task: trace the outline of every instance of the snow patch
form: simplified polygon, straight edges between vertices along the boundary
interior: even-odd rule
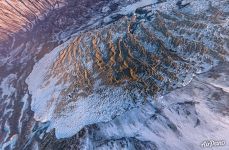
[[[135,3],[127,6],[127,7],[122,8],[119,13],[126,15],[135,11],[137,8],[149,5],[152,5],[153,3],[153,1],[151,0],[142,0],[140,1]]]
[[[16,145],[15,145],[17,141],[18,137],[18,135],[16,134],[12,136],[9,141],[3,144],[1,148],[0,146],[1,149],[7,149],[5,148],[10,147],[10,149],[14,149]]]
[[[12,86],[14,80],[17,79],[17,75],[15,74],[11,74],[9,75],[5,78],[4,78],[2,82],[1,81],[0,89],[2,89],[2,98],[5,96],[11,96],[15,91],[16,90],[13,86],[13,84]]]
[[[30,96],[27,94],[25,94],[21,101],[23,102],[23,106],[21,110],[21,114],[19,120],[19,128],[18,126],[19,132],[21,132],[22,126],[22,121],[23,123],[22,117],[23,117],[26,110],[29,106],[28,97]]]

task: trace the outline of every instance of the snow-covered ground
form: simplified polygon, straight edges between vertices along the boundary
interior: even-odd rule
[[[149,101],[144,104],[134,108],[121,114],[110,121],[106,122],[102,122],[87,126],[80,132],[71,139],[65,141],[71,142],[77,140],[77,147],[88,149],[95,149],[104,150],[111,149],[136,150],[140,149],[187,150],[191,150],[214,149],[225,150],[229,149],[228,138],[229,140],[229,93],[224,91],[221,88],[213,86],[210,80],[211,78],[215,77],[216,81],[224,78],[224,74],[228,75],[228,63],[223,65],[220,67],[215,67],[212,71],[196,76],[189,85],[175,90],[163,96],[159,97],[154,101]],[[210,145],[211,141],[220,142],[220,145]],[[218,85],[224,84],[228,84],[229,80],[227,80],[223,83],[221,82],[217,82]]]
[[[117,139],[134,137],[141,141],[149,141],[157,146],[158,149],[173,150],[196,150],[203,149],[203,142],[208,140],[223,141],[227,144],[211,148],[223,150],[229,149],[228,141],[229,135],[229,119],[228,115],[229,103],[229,93],[221,93],[220,88],[212,86],[210,82],[203,83],[204,78],[200,77],[200,78],[195,79],[187,86],[176,90],[164,96],[157,99],[156,102],[148,103],[141,107],[132,109],[131,111],[127,112],[111,121],[107,123],[102,123],[98,124],[98,128],[102,130],[95,131],[94,137],[102,137],[108,141],[113,139]],[[109,148],[108,142],[106,142],[98,148]],[[92,145],[97,145],[95,139],[91,139]],[[218,111],[222,109],[227,112],[227,115]],[[219,97],[215,99],[214,93],[218,93]],[[210,107],[208,103],[214,103],[214,107]],[[222,104],[225,108],[221,108]]]
[[[138,109],[133,107],[140,107],[135,105],[131,98],[120,88],[99,87],[95,86],[94,92],[97,88],[101,88],[103,92],[99,94],[95,92],[85,98],[80,98],[75,102],[68,104],[67,110],[57,115],[54,111],[58,105],[63,100],[60,93],[69,86],[71,81],[69,81],[65,84],[57,85],[58,79],[54,78],[50,80],[46,81],[46,77],[52,68],[52,64],[56,59],[58,55],[72,40],[71,38],[70,40],[59,46],[43,57],[33,68],[33,70],[25,82],[28,84],[29,92],[32,96],[32,101],[31,108],[35,113],[34,118],[38,121],[45,122],[50,121],[50,126],[48,131],[55,128],[56,138],[62,138],[71,137],[86,125],[102,122],[107,122],[111,120],[115,117],[124,113],[131,108],[132,109],[134,109],[127,113],[134,113],[130,118],[136,117],[139,114],[143,113]],[[137,129],[129,127],[123,131],[114,130],[120,136],[125,133],[134,136],[134,134],[141,134],[143,140],[157,139],[161,145],[166,142],[175,144],[173,146],[177,147],[182,145],[187,148],[194,144],[198,145],[199,140],[203,140],[206,138],[213,138],[213,135],[218,136],[223,133],[229,133],[226,131],[227,125],[227,117],[223,120],[212,121],[222,117],[220,117],[213,113],[207,109],[204,101],[202,101],[203,97],[194,97],[187,93],[181,93],[181,95],[176,95],[177,93],[163,97],[157,101],[165,107],[164,114],[160,116],[160,122],[150,124],[154,132],[158,134],[157,136],[148,134],[153,131],[144,131],[145,124],[141,124],[140,120]],[[143,0],[121,9],[120,13],[125,15],[135,11],[138,8],[147,5],[152,5],[152,10],[169,11],[176,7],[176,1],[175,0],[155,5],[155,1]],[[174,106],[173,103],[182,103],[190,100],[200,103],[195,107],[190,105],[193,116],[187,120],[186,115],[183,116],[176,114],[174,108],[169,108]],[[189,11],[196,11],[195,13],[206,10],[205,2],[196,1],[191,3],[191,7]],[[169,117],[170,122],[176,122],[178,128],[175,134],[164,126],[167,121]],[[196,126],[190,123],[194,121],[203,122],[200,126]],[[219,124],[219,128],[212,135],[208,133],[216,128]],[[220,87],[222,82],[212,83],[213,86]],[[227,84],[223,85],[223,89],[228,92]],[[184,133],[183,140],[179,139],[183,136],[179,135]],[[197,91],[196,95],[200,95],[201,91]],[[190,136],[194,131],[197,135]],[[124,114],[122,120],[127,120]],[[228,138],[226,134],[221,138]],[[148,111],[148,115],[153,112]],[[152,106],[143,106],[147,108]],[[209,117],[208,115],[212,115],[214,117]],[[166,139],[168,141],[163,141],[162,139]],[[171,128],[175,127],[173,124]],[[127,128],[124,125],[123,128]],[[196,120],[198,117],[199,121]]]
[[[55,78],[46,81],[46,77],[52,68],[52,65],[61,51],[69,45],[75,37],[79,34],[78,31],[83,31],[100,26],[101,22],[106,24],[113,22],[112,17],[119,14],[124,15],[128,15],[136,11],[137,8],[148,5],[152,5],[146,9],[152,8],[153,12],[161,11],[169,14],[171,10],[178,9],[177,0],[169,0],[165,1],[153,0],[141,0],[137,2],[126,6],[119,5],[117,10],[113,13],[109,14],[110,10],[109,6],[105,6],[103,10],[104,14],[94,14],[94,18],[92,18],[78,29],[68,33],[62,32],[58,33],[54,39],[66,42],[54,49],[37,62],[38,56],[34,56],[39,54],[46,45],[33,39],[18,44],[16,49],[14,38],[10,51],[6,57],[0,56],[0,67],[7,66],[6,71],[14,70],[10,73],[0,80],[0,97],[5,106],[2,111],[4,118],[2,129],[4,136],[0,144],[0,149],[8,148],[14,149],[17,141],[21,136],[22,129],[29,128],[27,133],[30,141],[37,131],[32,131],[33,124],[23,126],[29,117],[25,117],[30,107],[30,103],[28,99],[32,98],[31,108],[34,113],[34,117],[37,121],[46,122],[49,126],[47,132],[55,128],[55,135],[58,139],[71,137],[78,133],[81,129],[95,124],[100,130],[94,129],[94,136],[86,138],[85,144],[85,148],[94,149],[134,149],[137,140],[142,147],[138,149],[153,148],[175,150],[184,149],[190,150],[197,149],[202,149],[201,144],[207,140],[226,141],[226,145],[212,148],[219,149],[228,150],[229,128],[228,107],[229,79],[228,70],[223,68],[216,77],[206,74],[194,76],[194,80],[190,81],[192,74],[189,74],[186,87],[178,89],[164,96],[160,97],[154,102],[152,97],[148,97],[150,102],[136,104],[128,94],[120,87],[108,87],[97,84],[94,85],[93,93],[86,97],[79,97],[78,101],[73,101],[66,106],[64,106],[62,111],[58,114],[53,112],[57,106],[63,102],[61,91],[68,88],[72,81],[69,81],[64,84],[56,85],[59,79]],[[225,0],[184,0],[180,3],[183,5],[190,3],[187,8],[186,6],[179,11],[195,14],[203,12],[208,8],[209,2],[221,10],[229,11]],[[20,73],[15,73],[16,65],[26,66],[31,58],[36,63],[26,81],[29,91],[26,92],[27,87],[20,87],[24,81],[21,81]],[[229,24],[228,17],[224,20],[220,20],[222,26],[226,29]],[[19,120],[14,122],[12,116],[20,111]],[[20,110],[14,110],[15,101],[21,103]],[[209,33],[213,30],[217,32],[214,25],[208,26]],[[227,30],[220,37],[228,40]],[[34,149],[39,149],[40,143],[35,142]],[[206,37],[205,44],[211,47],[211,43]],[[137,101],[143,101],[141,96],[136,93],[137,97]],[[224,48],[229,52],[228,45],[224,44]],[[19,70],[24,73],[25,68],[21,67]],[[25,95],[20,99],[16,98],[21,94]],[[209,70],[212,66],[203,66]],[[15,122],[15,131],[11,130]],[[207,35],[208,31],[200,31]],[[92,68],[91,63],[87,67]],[[43,138],[43,133],[39,138]],[[191,36],[187,39],[192,40]],[[16,88],[24,88],[20,90]]]
[[[58,85],[57,84],[58,81],[54,78],[48,81],[49,82],[47,86],[44,86],[44,82],[47,82],[46,77],[52,64],[55,60],[60,51],[68,45],[71,39],[62,45],[56,48],[50,53],[46,55],[33,67],[33,71],[26,80],[26,82],[28,85],[29,93],[32,94],[32,98],[31,109],[35,112],[34,117],[37,121],[45,122],[50,121],[50,125],[49,130],[55,128],[56,132],[56,138],[62,138],[71,137],[86,125],[101,122],[106,122],[111,120],[116,116],[124,112],[134,106],[133,100],[124,92],[122,88],[116,88],[100,87],[98,82],[96,83],[94,91],[96,91],[99,89],[103,91],[102,93],[94,93],[86,98],[82,97],[75,102],[68,104],[67,111],[63,112],[59,115],[57,115],[53,112],[57,105],[63,101],[61,97],[60,92],[68,87],[71,81],[68,81],[69,83]]]

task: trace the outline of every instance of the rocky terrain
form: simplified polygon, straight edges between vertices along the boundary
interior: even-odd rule
[[[0,5],[3,14],[0,20],[2,35],[0,49],[0,100],[1,116],[0,149],[182,149],[203,149],[202,143],[206,140],[227,140],[229,136],[228,130],[229,126],[228,114],[229,100],[228,66],[229,54],[229,5],[227,1],[194,0],[176,1],[151,1],[147,0],[137,1],[94,1],[86,0],[81,2],[73,1],[55,1],[47,0],[36,2],[14,2],[2,1]],[[216,148],[227,150],[228,147],[227,143]],[[13,22],[19,22],[16,26]]]
[[[28,0],[22,1],[13,1],[4,0],[0,1],[0,10],[1,8],[0,17],[0,21],[1,27],[0,32],[1,34],[0,41],[9,40],[15,32],[22,31],[30,30],[38,21],[43,19],[48,13],[50,11],[60,7],[64,6],[65,2],[64,0],[46,0],[32,1]]]

